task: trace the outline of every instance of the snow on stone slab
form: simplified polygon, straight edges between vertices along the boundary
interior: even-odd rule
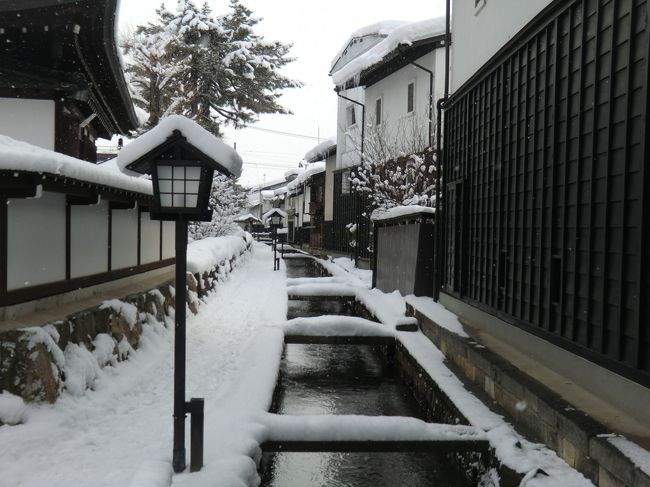
[[[455,334],[464,338],[469,338],[469,336],[464,330],[457,316],[453,313],[447,310],[446,308],[429,297],[417,297],[413,295],[406,296],[406,302],[414,308],[429,318],[441,327]]]
[[[312,336],[362,336],[385,337],[395,337],[394,331],[378,323],[363,318],[346,316],[332,315],[324,315],[315,317],[306,317],[296,318],[288,321],[281,327],[285,334]]]
[[[240,235],[229,235],[231,236],[211,237],[194,241],[187,245],[187,271],[193,274],[209,271],[222,263],[240,255],[247,247],[247,241],[245,237]]]
[[[614,436],[606,439],[613,445],[632,461],[632,463],[647,475],[650,475],[650,452],[622,436]]]
[[[26,413],[26,406],[22,398],[19,396],[14,395],[6,391],[0,391],[0,424],[15,425],[22,423],[24,421]]]
[[[24,171],[62,176],[72,179],[149,195],[153,194],[152,182],[146,178],[128,176],[92,163],[32,145],[28,143],[16,140],[4,135],[0,135],[0,170]]]
[[[296,416],[288,415],[266,414],[263,421],[267,427],[266,433],[268,440],[278,441],[439,441],[486,440],[485,432],[472,426],[429,423],[413,417],[384,416],[340,415],[304,415]]]
[[[287,286],[291,286],[305,284],[330,284],[337,283],[339,284],[348,282],[345,278],[341,277],[331,276],[325,277],[314,277],[294,278],[290,278],[286,279]]]
[[[347,81],[361,73],[362,71],[371,67],[381,62],[383,58],[398,48],[400,44],[410,45],[414,42],[439,35],[445,34],[445,17],[439,17],[430,19],[397,25],[392,29],[388,28],[384,29],[387,35],[383,40],[365,52],[356,57],[346,64],[340,69],[331,73],[333,81],[336,85],[342,85]],[[390,30],[390,34],[386,32]]]
[[[125,169],[130,164],[165,142],[172,135],[175,130],[179,130],[189,143],[221,165],[233,176],[238,178],[241,174],[242,160],[236,151],[221,140],[195,122],[186,117],[179,115],[171,115],[161,120],[159,124],[147,132],[141,135],[123,147],[118,156],[116,162],[121,169]]]
[[[343,257],[332,259],[334,260],[316,258],[316,261],[322,265],[333,277],[340,277],[346,280],[351,285],[360,286],[368,288],[372,287],[372,271],[355,268],[353,260],[345,257]]]
[[[434,215],[435,213],[435,208],[418,205],[405,205],[403,206],[398,206],[387,209],[380,209],[374,210],[371,216],[371,221],[383,221],[401,217],[406,217],[423,213]]]
[[[319,157],[323,157],[323,155],[337,145],[336,142],[336,135],[321,142],[308,151],[304,156],[304,160],[309,161],[313,160]]]
[[[340,284],[336,283],[330,284],[325,284],[302,284],[290,286],[287,287],[287,293],[291,296],[340,296],[345,297],[356,296],[356,290],[346,284]]]

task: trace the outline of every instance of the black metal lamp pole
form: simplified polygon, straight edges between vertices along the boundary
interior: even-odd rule
[[[174,409],[173,454],[173,468],[176,473],[182,472],[186,466],[185,437],[185,421],[186,409],[185,392],[186,376],[185,372],[186,360],[186,287],[188,222],[176,219],[175,226],[175,249],[176,253],[175,296],[175,338],[174,361]]]
[[[279,269],[279,265],[278,267],[277,252],[277,240],[278,236],[277,231],[277,226],[273,224],[273,238],[274,258],[274,271]]]

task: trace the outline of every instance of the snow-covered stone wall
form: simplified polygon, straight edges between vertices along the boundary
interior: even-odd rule
[[[0,333],[0,389],[20,397],[26,401],[44,401],[53,402],[64,392],[80,397],[87,388],[92,387],[100,369],[127,359],[137,351],[142,337],[150,333],[162,333],[173,325],[175,290],[169,282],[144,292],[106,301],[88,309],[65,317],[55,322]],[[188,247],[188,266],[194,272],[187,275],[187,304],[191,312],[196,313],[202,298],[224,281],[250,249],[252,238],[248,234],[244,237],[224,237],[191,243]]]

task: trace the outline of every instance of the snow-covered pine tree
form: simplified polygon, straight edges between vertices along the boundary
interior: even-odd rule
[[[186,68],[186,61],[179,56],[173,55],[179,48],[173,45],[178,41],[167,33],[163,27],[173,19],[173,14],[165,9],[163,4],[156,12],[158,17],[156,22],[137,27],[135,31],[129,33],[122,38],[122,45],[125,56],[127,76],[132,97],[136,106],[146,111],[149,115],[148,121],[140,130],[145,131],[157,124],[161,118],[176,111],[179,105],[181,89],[180,84],[180,76]]]
[[[208,237],[214,237],[232,234],[240,231],[238,226],[234,221],[235,218],[245,212],[247,201],[247,192],[238,184],[234,178],[228,177],[222,174],[218,174],[214,177],[210,197],[210,208],[214,210],[211,222],[198,222],[189,224],[189,235],[193,240],[197,240]]]
[[[280,69],[293,60],[288,56],[290,45],[268,40],[253,31],[259,20],[237,0],[231,0],[229,12],[221,16],[215,16],[206,2],[200,9],[192,0],[179,0],[176,13],[171,13],[163,8],[159,9],[156,22],[138,28],[136,34],[148,39],[140,39],[135,50],[126,46],[127,71],[134,82],[135,100],[137,105],[152,114],[151,124],[155,126],[157,114],[176,113],[189,117],[216,135],[220,135],[220,127],[225,124],[237,126],[252,122],[261,113],[290,113],[277,102],[284,88],[301,87],[300,83],[281,74]],[[170,68],[164,73],[159,73],[158,62],[162,58]],[[141,51],[149,55],[133,55]],[[157,57],[150,56],[153,51]]]

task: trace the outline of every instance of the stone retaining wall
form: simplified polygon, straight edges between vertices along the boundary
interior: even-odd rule
[[[572,467],[579,471],[599,487],[650,487],[650,478],[606,439],[612,433],[602,425],[568,403],[557,394],[515,367],[493,352],[470,339],[461,337],[445,329],[407,303],[407,314],[415,316],[422,331],[446,357],[455,373],[466,383],[483,402],[496,404],[514,425],[529,438],[542,443],[552,449]]]
[[[174,290],[170,281],[152,290],[127,296],[119,300],[111,300],[68,316],[59,321],[0,333],[0,390],[22,397],[26,401],[39,401],[54,402],[65,387],[72,393],[79,392],[79,384],[72,385],[70,377],[66,377],[66,357],[71,354],[96,359],[100,368],[127,359],[138,347],[144,328],[148,326],[173,326]],[[224,280],[250,248],[250,244],[239,256],[223,261],[216,267],[199,275],[187,274],[187,305],[193,314],[197,313],[201,298],[205,296]]]

